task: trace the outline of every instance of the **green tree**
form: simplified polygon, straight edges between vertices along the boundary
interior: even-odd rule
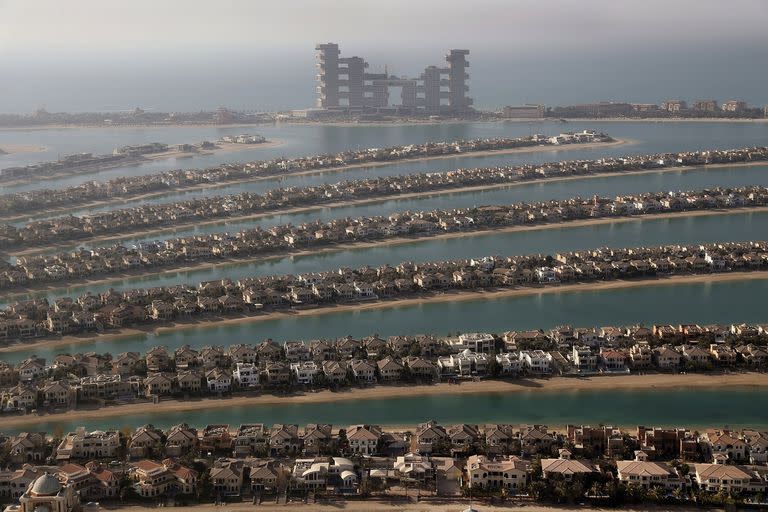
[[[647,499],[655,503],[661,503],[666,495],[663,490],[658,487],[654,487],[649,489],[646,495]]]
[[[10,462],[10,446],[7,444],[2,444],[0,447],[0,469],[8,466]]]
[[[495,354],[492,353],[489,358],[488,373],[491,378],[498,378],[501,373],[502,368],[496,358]]]
[[[213,496],[213,483],[211,478],[210,473],[207,468],[202,472],[200,473],[200,477],[198,481],[198,495],[199,499],[211,499]]]
[[[328,387],[328,381],[327,377],[324,372],[320,371],[313,376],[312,386],[315,388],[324,388]]]
[[[541,457],[537,456],[531,462],[530,468],[531,470],[531,479],[541,479],[543,475],[541,461]]]
[[[533,482],[529,486],[528,491],[532,498],[536,501],[544,501],[550,498],[548,488],[545,482],[538,480]]]

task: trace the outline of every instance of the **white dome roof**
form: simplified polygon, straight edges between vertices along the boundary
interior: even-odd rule
[[[38,496],[53,495],[57,494],[61,489],[61,484],[55,476],[49,473],[45,473],[36,480],[33,485],[31,491],[34,494]]]

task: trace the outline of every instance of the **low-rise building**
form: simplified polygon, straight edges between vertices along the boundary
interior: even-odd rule
[[[647,459],[647,454],[637,450],[635,460],[630,461],[624,460],[617,461],[618,475],[619,480],[627,484],[640,486],[645,488],[656,487],[661,487],[669,490],[677,488],[681,489],[685,487],[685,482],[677,473],[674,469],[667,464],[649,461]]]
[[[377,425],[353,425],[348,428],[346,432],[347,441],[351,452],[355,454],[364,455],[373,455],[377,453],[380,440],[382,436],[382,429]]]
[[[467,484],[470,488],[489,489],[505,489],[520,492],[524,490],[528,481],[529,463],[513,456],[496,460],[490,459],[483,455],[472,455],[467,459],[466,470],[468,480]]]
[[[75,459],[114,459],[117,455],[121,445],[119,432],[115,431],[99,431],[87,432],[82,426],[75,431],[67,434],[56,449],[56,460],[65,461]]]
[[[741,466],[721,464],[695,464],[695,468],[694,475],[696,482],[702,490],[713,492],[717,492],[724,491],[728,493],[759,492],[763,492],[766,486],[765,482],[752,472]]]
[[[243,483],[243,466],[241,462],[237,461],[227,461],[216,464],[210,471],[210,476],[214,495],[224,497],[238,497],[241,495]]]
[[[260,370],[256,364],[249,362],[238,362],[233,372],[233,379],[237,386],[242,389],[245,388],[252,388],[259,385],[259,378]]]
[[[197,430],[190,427],[186,424],[179,424],[171,428],[167,435],[165,446],[167,455],[173,457],[177,457],[189,452],[196,448],[199,444]]]
[[[317,375],[321,370],[315,361],[305,361],[301,362],[290,363],[291,372],[294,374],[297,384],[308,385],[313,383]]]
[[[598,469],[594,466],[592,462],[584,459],[580,460],[572,459],[569,451],[561,448],[559,457],[555,459],[549,458],[541,459],[542,476],[546,479],[553,475],[558,475],[567,480],[571,480],[574,475],[597,475]]]
[[[588,346],[580,345],[573,345],[572,350],[571,359],[575,367],[581,372],[592,372],[596,370],[598,361],[598,357],[592,351]]]
[[[549,375],[552,371],[552,361],[553,359],[551,354],[542,350],[522,350],[520,353],[521,360],[523,363],[523,368],[525,372],[535,375]]]

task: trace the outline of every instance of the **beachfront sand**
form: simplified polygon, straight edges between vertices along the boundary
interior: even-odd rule
[[[18,428],[44,421],[65,421],[114,418],[147,413],[166,413],[274,405],[317,403],[331,403],[347,401],[366,401],[393,398],[446,395],[531,392],[571,392],[589,390],[648,390],[716,388],[720,390],[727,389],[768,389],[768,374],[746,372],[723,374],[647,374],[643,375],[627,374],[584,377],[553,377],[545,379],[489,380],[451,384],[379,386],[336,392],[326,390],[288,395],[261,394],[253,396],[236,396],[228,398],[205,398],[185,401],[163,400],[159,404],[144,403],[113,406],[97,409],[83,409],[68,411],[62,413],[3,417],[2,424],[7,428]],[[408,428],[413,426],[403,425],[387,425],[392,428]]]
[[[256,145],[221,143],[217,143],[217,147],[212,149],[196,151],[182,151],[175,149],[159,153],[146,154],[121,162],[90,166],[84,169],[76,170],[63,170],[59,172],[42,176],[23,176],[16,179],[3,182],[2,186],[14,186],[35,181],[48,181],[80,175],[94,174],[113,169],[123,167],[139,166],[154,161],[174,158],[181,159],[192,158],[199,155],[208,155],[218,153],[232,153],[249,149],[274,147],[280,145],[282,141],[269,141]],[[13,146],[19,148],[33,148],[36,146]],[[44,151],[45,147],[38,150]]]
[[[559,122],[563,120],[574,123],[585,122],[623,122],[646,123],[678,123],[685,122],[708,123],[759,123],[768,122],[768,118],[741,119],[731,118],[670,118],[666,117],[646,118],[571,118],[548,117],[544,118],[509,118],[464,120],[460,119],[449,119],[441,120],[421,119],[381,121],[319,121],[287,120],[282,122],[291,124],[349,127],[369,126],[380,127],[418,125],[480,124],[487,123],[501,123],[550,124]]]
[[[8,145],[4,144],[0,146],[0,151],[1,149],[0,155],[4,154],[27,153],[31,153],[44,152],[47,148],[42,146],[34,145]]]
[[[199,155],[205,155],[221,153],[235,153],[248,150],[255,150],[276,147],[282,145],[284,142],[280,140],[269,140],[262,143],[256,144],[243,144],[222,142],[218,141],[214,142],[216,147],[208,149],[201,149],[190,151],[181,151],[174,149],[166,152],[143,155],[147,160],[158,160],[170,158],[174,158],[193,157]]]
[[[229,503],[219,506],[208,504],[172,508],[178,512],[235,512],[256,511],[273,512],[291,510],[318,512],[358,511],[363,512],[462,512],[470,506],[470,500],[463,498],[447,498],[437,500],[431,499],[417,503],[409,503],[402,501],[385,501],[372,499],[349,501],[339,500],[326,503],[305,504],[301,502],[291,502],[286,505],[278,505],[273,502],[265,502],[257,506],[247,503]],[[488,505],[476,499],[471,502],[472,507],[479,512],[569,512],[573,511],[596,512],[615,512],[620,509],[629,512],[645,511],[650,512],[659,512],[669,510],[680,512],[700,511],[701,509],[681,506],[661,507],[651,505],[635,506],[608,509],[574,505],[556,506],[549,506],[526,502],[522,503],[511,500],[504,504]],[[108,504],[103,504],[102,509],[119,512],[145,512],[155,506],[124,506],[114,507]],[[411,497],[415,496],[415,491],[411,490]],[[707,509],[714,512],[719,509]]]
[[[565,229],[631,222],[659,220],[674,218],[691,218],[768,212],[768,206],[732,209],[698,210],[619,217],[609,217],[527,225],[520,225],[469,231],[451,232],[436,234],[427,234],[368,241],[345,242],[323,247],[287,251],[279,254],[239,257],[211,260],[204,260],[194,264],[169,265],[152,269],[138,269],[134,271],[127,271],[101,278],[96,277],[85,279],[69,279],[63,282],[52,282],[18,288],[5,294],[5,298],[22,297],[31,292],[62,290],[73,286],[106,284],[133,277],[147,278],[161,275],[169,271],[180,272],[189,272],[198,270],[273,261],[282,259],[330,254],[343,251],[368,249],[439,240],[476,237],[491,234],[499,234],[557,229]]]
[[[768,118],[743,119],[729,118],[669,118],[663,117],[661,118],[570,118],[562,118],[567,121],[572,122],[620,122],[643,123],[763,123],[768,122]],[[547,118],[546,121],[552,121],[559,120],[559,118]]]
[[[329,173],[338,173],[358,168],[379,167],[437,159],[490,156],[517,153],[533,153],[547,151],[555,152],[570,149],[589,149],[626,144],[632,144],[636,142],[628,139],[620,139],[612,142],[557,146],[541,146],[500,150],[465,153],[456,155],[441,155],[406,159],[388,162],[377,162],[295,172],[284,175],[288,177]],[[96,207],[112,204],[118,204],[130,201],[136,201],[172,195],[178,192],[188,192],[234,186],[239,184],[269,180],[277,181],[283,176],[279,175],[266,175],[264,176],[254,176],[237,180],[199,185],[167,191],[153,192],[130,197],[118,198],[68,206],[55,207],[46,211],[46,216],[53,212],[64,214],[69,211],[82,209],[88,207]],[[463,191],[462,187],[449,190],[389,196],[382,199],[378,198],[363,200],[372,203],[380,202],[396,198],[405,198],[411,196],[424,196]],[[30,218],[29,213],[20,215],[0,215],[0,220],[11,221]],[[497,185],[477,187],[469,187],[465,190],[480,190],[508,186],[512,184]],[[226,220],[248,219],[276,213],[272,213],[230,218]],[[209,223],[222,223],[222,219],[209,221],[196,222],[192,225],[199,225]],[[310,207],[305,211],[333,206],[325,204]],[[184,224],[180,224],[168,229],[176,229]],[[534,183],[539,180],[528,180],[527,183]],[[282,211],[278,213],[287,213]]]
[[[81,336],[66,336],[54,339],[32,340],[0,347],[0,353],[5,353],[34,350],[38,348],[51,348],[89,342],[96,340],[117,340],[128,337],[188,329],[213,328],[229,325],[348,312],[407,307],[428,303],[435,303],[500,299],[554,293],[568,293],[601,291],[675,285],[768,279],[768,271],[745,271],[716,274],[680,275],[663,276],[646,279],[602,281],[543,286],[533,286],[507,289],[481,290],[451,290],[440,293],[415,294],[411,298],[348,303],[302,310],[284,310],[264,313],[246,314],[236,317],[206,317],[194,318],[187,322],[178,322],[160,326],[149,325],[138,328],[114,330],[101,334],[88,333]]]
[[[215,142],[217,148],[213,150],[213,153],[234,153],[249,150],[255,150],[271,148],[283,145],[284,140],[271,139],[262,143],[254,144],[244,144],[223,142],[219,141]]]

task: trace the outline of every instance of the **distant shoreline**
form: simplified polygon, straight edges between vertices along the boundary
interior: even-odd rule
[[[471,507],[482,512],[518,512],[522,510],[528,512],[615,512],[619,508],[603,507],[593,507],[582,505],[550,505],[524,500],[509,499],[504,503],[489,503],[487,498],[475,496],[474,500],[461,496],[441,496],[436,498],[428,497],[426,493],[421,493],[419,502],[415,503],[399,494],[382,497],[373,497],[362,500],[356,499],[346,499],[342,497],[324,502],[306,503],[300,500],[290,500],[287,505],[264,501],[256,507],[250,502],[229,502],[223,507],[212,504],[202,504],[173,507],[176,512],[250,512],[257,510],[264,512],[281,512],[287,510],[295,510],[303,512],[457,512]],[[685,505],[661,506],[646,504],[624,505],[619,509],[628,512],[699,512],[705,509]],[[148,506],[108,503],[101,503],[101,509],[111,512],[147,512]]]
[[[664,123],[764,123],[768,122],[768,118],[708,118],[704,117],[700,118],[629,118],[614,117],[616,118],[545,118],[545,120],[552,121],[556,121],[559,119],[564,119],[569,122],[627,122]]]
[[[287,258],[326,255],[344,251],[379,248],[414,243],[423,243],[436,240],[444,240],[485,236],[492,234],[502,234],[559,229],[567,229],[612,224],[682,218],[692,218],[733,215],[768,212],[768,206],[721,209],[694,210],[626,216],[592,218],[553,222],[545,222],[528,225],[518,225],[462,231],[451,231],[432,235],[427,233],[420,236],[405,236],[364,241],[360,240],[306,249],[298,249],[275,254],[270,254],[202,260],[195,262],[139,269],[101,278],[95,275],[91,278],[49,282],[34,286],[10,289],[4,296],[8,299],[41,292],[49,292],[66,289],[74,286],[101,285],[133,278],[149,278],[159,276],[166,272],[193,272],[201,269],[261,263]]]
[[[239,407],[277,406],[316,403],[333,403],[419,397],[517,393],[521,392],[544,393],[561,393],[602,390],[657,390],[680,389],[768,389],[768,374],[752,372],[722,374],[645,374],[599,375],[584,377],[523,378],[506,380],[489,379],[476,382],[469,381],[458,384],[441,383],[429,385],[379,385],[367,388],[352,388],[347,391],[335,392],[328,390],[313,392],[302,392],[292,395],[263,394],[234,396],[229,398],[204,398],[188,400],[162,399],[158,404],[148,403],[139,403],[93,408],[74,409],[62,413],[16,416],[0,416],[4,428],[17,428],[48,421],[71,421],[126,417],[144,414],[170,414],[189,411],[228,409]]]
[[[111,125],[101,123],[72,125],[56,123],[39,125],[17,126],[0,126],[0,131],[49,130],[76,129],[119,129],[184,128],[214,128],[212,129],[285,125],[356,127],[363,126],[401,126],[418,125],[473,124],[507,122],[519,123],[556,122],[563,120],[570,122],[638,122],[642,123],[673,122],[741,123],[763,123],[768,122],[768,118],[754,118],[702,117],[680,118],[658,117],[636,118],[614,117],[599,118],[565,117],[546,117],[538,118],[445,119],[419,119],[363,120],[332,120],[326,121],[304,120],[300,118],[290,119],[281,119],[273,122],[221,124],[209,123],[188,123],[148,124],[144,123]]]
[[[33,352],[37,349],[54,349],[58,347],[98,341],[114,341],[135,336],[159,335],[165,332],[173,332],[194,329],[216,328],[229,325],[249,324],[282,319],[371,310],[392,309],[428,304],[469,301],[491,300],[547,294],[593,292],[662,286],[714,283],[734,281],[768,280],[768,271],[741,271],[712,274],[687,274],[631,280],[618,280],[571,283],[554,286],[531,286],[499,289],[453,290],[441,293],[415,294],[409,297],[367,302],[342,303],[309,309],[269,311],[265,313],[244,314],[236,317],[196,317],[187,321],[178,321],[160,325],[154,324],[122,329],[116,329],[103,333],[84,333],[80,336],[69,335],[53,339],[48,338],[26,342],[17,342],[0,348],[0,353]]]

